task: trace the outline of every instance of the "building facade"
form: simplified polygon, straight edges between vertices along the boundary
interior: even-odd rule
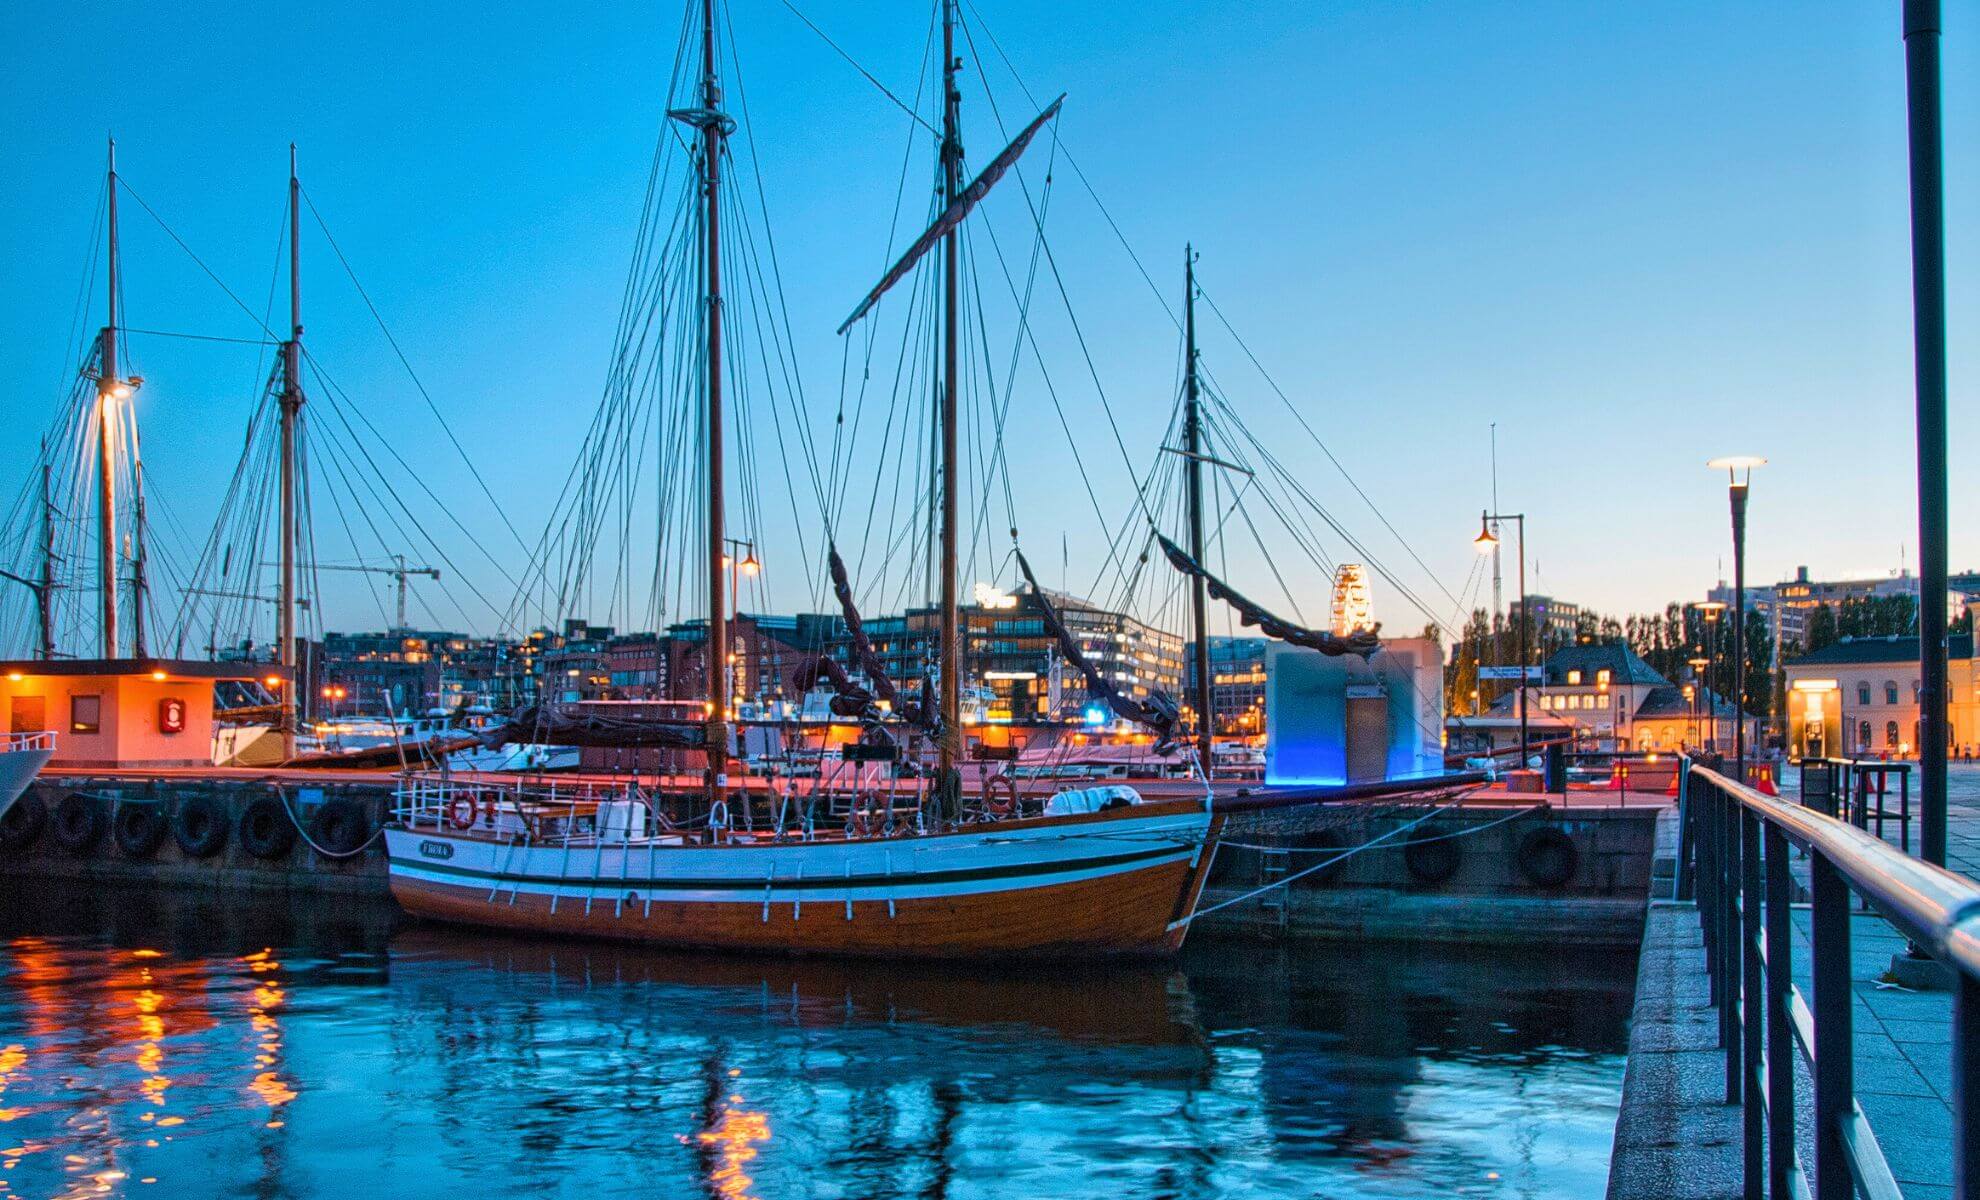
[[[994,721],[1079,720],[1088,699],[1084,677],[1061,658],[1057,641],[1047,628],[1039,595],[1027,588],[1006,594],[979,588],[975,603],[961,607],[964,688],[974,692],[985,720]],[[1106,610],[1073,596],[1045,593],[1090,665],[1126,696],[1142,700],[1157,690],[1179,699],[1183,683],[1183,641],[1178,635],[1156,629],[1126,614]],[[903,692],[914,693],[933,669],[937,654],[939,611],[929,606],[866,621],[865,630],[885,671]],[[852,668],[850,647],[842,637],[833,646],[835,656]]]
[[[1918,638],[1914,637],[1846,638],[1816,652],[1789,659],[1783,666],[1788,685],[1789,741],[1797,756],[1875,756],[1912,757],[1919,747],[1921,670]],[[1949,638],[1948,687],[1949,751],[1958,756],[1980,753],[1980,677],[1976,677],[1971,633]]]
[[[1212,636],[1208,641],[1211,676],[1211,701],[1214,733],[1223,736],[1253,736],[1263,734],[1265,727],[1267,684],[1266,662],[1268,638]],[[1179,698],[1188,721],[1193,721],[1193,705],[1197,693],[1194,642],[1186,645],[1184,690]]]

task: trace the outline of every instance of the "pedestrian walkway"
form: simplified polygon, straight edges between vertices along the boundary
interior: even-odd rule
[[[1680,1200],[1717,1200],[1741,1195],[1741,1109],[1724,1103],[1725,1079],[1716,1010],[1710,1005],[1703,944],[1695,905],[1665,901],[1653,904],[1646,922],[1626,1079],[1611,1163],[1609,1200],[1670,1197]],[[1953,1135],[1950,992],[1906,990],[1886,980],[1892,959],[1907,950],[1904,939],[1875,912],[1858,912],[1850,924],[1856,1097],[1907,1200],[1951,1200]],[[1949,774],[1947,867],[1980,882],[1980,764],[1954,764]],[[1805,997],[1810,994],[1809,912],[1795,911],[1794,976]],[[1806,1107],[1810,1088],[1804,1065],[1797,1060],[1803,1167],[1808,1168]],[[1894,821],[1885,828],[1885,841],[1898,845],[1900,831]],[[1914,821],[1911,847],[1918,847],[1918,827]]]

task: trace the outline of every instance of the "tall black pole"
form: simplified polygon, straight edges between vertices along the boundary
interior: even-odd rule
[[[1734,555],[1734,603],[1731,610],[1733,623],[1735,726],[1734,724],[1735,780],[1745,784],[1746,662],[1744,652],[1745,599],[1744,588],[1744,563],[1748,486],[1745,482],[1734,481],[1729,487]]]
[[[1200,393],[1194,312],[1193,250],[1186,245],[1185,258],[1186,299],[1185,316],[1186,365],[1185,380],[1185,463],[1189,517],[1190,553],[1199,565],[1205,561],[1201,468],[1203,451],[1201,442]],[[1193,575],[1191,600],[1194,635],[1198,753],[1204,778],[1209,780],[1212,764],[1214,721],[1210,656],[1207,641],[1207,602],[1205,578],[1199,573]]]
[[[1939,64],[1940,6],[1938,0],[1904,0],[1909,140],[1920,568],[1919,642],[1921,659],[1920,736],[1922,855],[1928,862],[1944,865],[1947,847],[1947,570],[1948,513],[1944,251]]]

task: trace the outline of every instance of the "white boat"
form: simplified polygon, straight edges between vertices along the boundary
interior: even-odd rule
[[[49,760],[55,747],[55,733],[43,731],[0,735],[0,816],[4,814],[26,790]]]

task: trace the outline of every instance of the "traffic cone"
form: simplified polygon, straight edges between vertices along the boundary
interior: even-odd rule
[[[1760,793],[1767,796],[1776,797],[1780,795],[1774,780],[1772,766],[1767,764],[1758,764],[1753,769],[1756,775],[1753,784]]]
[[[1675,799],[1679,794],[1679,778],[1682,772],[1682,765],[1671,773],[1670,779],[1664,794]]]

